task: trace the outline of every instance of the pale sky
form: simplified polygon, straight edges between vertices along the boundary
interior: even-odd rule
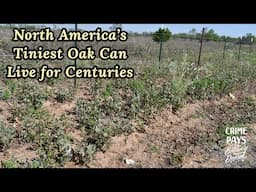
[[[192,29],[193,28],[195,28],[199,33],[203,27],[207,27],[209,29],[214,29],[214,31],[220,35],[226,35],[234,37],[237,37],[245,35],[247,33],[251,33],[256,36],[256,24],[163,24],[123,24],[123,29],[129,32],[151,32],[156,31],[159,27],[163,26],[169,28],[172,33],[186,33]],[[98,27],[100,27],[105,30],[108,30],[109,28],[112,24],[78,24],[78,28],[86,30],[93,30],[97,28]],[[64,27],[69,28],[74,28],[74,24],[55,24],[60,28]],[[43,24],[43,25],[51,27],[53,27],[53,24]]]

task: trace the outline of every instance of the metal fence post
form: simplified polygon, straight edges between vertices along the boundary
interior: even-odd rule
[[[205,27],[204,29],[203,27],[200,41],[200,47],[198,59],[198,68],[200,65],[201,54],[203,41],[205,31]]]
[[[77,88],[77,80],[75,75],[74,80],[74,87]],[[77,67],[77,59],[75,59],[74,61],[75,71]],[[75,48],[77,48],[77,40],[75,40],[74,45]],[[77,31],[77,23],[75,23],[75,31]]]
[[[161,31],[160,36],[160,45],[159,58],[159,70],[160,68],[160,64],[162,51],[163,38],[162,40],[163,36],[163,34]]]
[[[240,60],[241,47],[242,43],[241,38],[239,40],[239,49],[238,56],[238,60]]]
[[[223,55],[223,59],[225,59],[225,57],[226,45],[227,39],[225,37],[224,42]]]

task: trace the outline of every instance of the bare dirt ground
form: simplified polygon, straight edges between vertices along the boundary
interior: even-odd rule
[[[128,136],[118,136],[113,138],[109,149],[105,153],[101,152],[97,153],[93,161],[88,165],[91,167],[131,167],[144,167],[155,168],[179,166],[180,167],[192,167],[199,162],[204,161],[206,156],[201,153],[206,153],[202,146],[197,145],[193,146],[200,136],[208,132],[207,127],[208,122],[202,119],[195,119],[192,117],[196,111],[200,110],[200,102],[192,104],[189,104],[176,114],[173,113],[170,107],[153,116],[148,126],[145,126],[145,132],[143,133],[134,132]],[[136,162],[132,165],[127,165],[127,159],[131,159]],[[220,167],[220,163],[216,162],[217,163],[210,165],[214,167]]]
[[[33,150],[33,146],[30,144],[19,143],[15,142],[17,143],[12,143],[8,149],[4,152],[0,152],[0,159],[1,161],[5,160],[9,160],[13,158],[18,160],[21,161],[25,161],[27,159],[32,159],[37,157],[36,151]]]
[[[145,133],[134,132],[128,136],[123,135],[112,138],[109,149],[105,152],[98,152],[95,156],[93,160],[89,163],[89,167],[96,168],[96,167],[103,168],[126,168],[130,167],[149,168],[175,167],[190,168],[220,168],[229,167],[225,163],[225,152],[223,144],[226,140],[220,140],[217,135],[215,129],[211,126],[212,122],[211,120],[203,117],[198,117],[198,112],[209,106],[210,102],[206,101],[197,101],[196,103],[188,104],[183,108],[179,110],[177,114],[173,114],[171,107],[165,109],[159,113],[153,115],[148,126],[145,126]],[[248,137],[248,150],[246,156],[246,161],[231,165],[233,167],[255,167],[256,151],[256,139],[255,141],[256,128],[255,123],[247,126],[252,129]],[[212,102],[217,105],[223,103],[231,106],[237,99],[226,97],[219,100],[213,101]]]
[[[144,127],[143,131],[136,131],[128,135],[121,135],[113,137],[110,142],[109,148],[102,152],[97,152],[93,159],[87,165],[83,166],[77,165],[73,162],[66,163],[65,168],[81,167],[100,168],[168,168],[176,167],[187,168],[219,168],[228,167],[225,164],[225,153],[223,145],[224,141],[219,138],[212,124],[214,120],[201,114],[203,110],[213,104],[218,105],[224,104],[232,106],[237,100],[238,95],[234,94],[236,97],[235,99],[228,96],[223,98],[211,101],[198,101],[187,104],[177,112],[173,113],[171,105],[168,107],[152,115],[148,123]],[[55,101],[47,100],[43,105],[52,115],[59,116],[66,113],[72,121],[72,114],[69,114],[74,106],[77,99],[83,97],[89,99],[88,87],[82,87],[77,92],[73,101],[62,103],[58,103]],[[31,159],[36,157],[36,153],[31,145],[21,143],[13,142],[5,153],[0,152],[0,160],[6,160],[12,157],[18,160]],[[234,167],[256,167],[256,141],[255,137],[256,133],[256,123],[248,125],[251,130],[248,139],[248,148],[246,161],[232,166]],[[73,127],[67,130],[73,140],[75,145],[82,142],[81,132]],[[10,115],[7,102],[1,102],[0,118],[6,120]]]
[[[8,104],[6,102],[2,101],[0,101],[0,119],[4,121],[8,121],[7,120],[10,116],[9,109],[8,111],[9,107]]]
[[[86,86],[81,86],[79,88],[74,96],[74,98],[72,101],[63,103],[60,103],[53,99],[49,100],[46,101],[43,105],[51,114],[52,115],[56,116],[60,116],[63,114],[71,111],[75,105],[76,102],[78,98],[81,98],[90,99],[90,96],[89,91],[90,87]]]

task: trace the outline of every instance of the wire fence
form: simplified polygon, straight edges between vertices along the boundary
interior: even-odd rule
[[[189,62],[203,65],[204,63],[211,62],[224,61],[228,59],[233,59],[241,61],[245,60],[247,57],[256,53],[255,44],[245,43],[241,41],[230,41],[226,40],[222,41],[213,41],[204,37],[202,32],[200,39],[186,38],[172,38],[166,42],[163,42],[161,53],[161,63],[175,61],[181,61],[185,59]],[[92,41],[94,42],[77,41],[76,47],[81,50],[88,46],[92,46],[97,54],[101,47],[110,47],[116,50],[127,50],[129,58],[125,61],[118,61],[118,63],[124,63],[125,65],[129,65],[133,67],[142,63],[146,64],[149,63],[159,63],[160,42],[154,42],[152,36],[146,35],[128,35],[128,40],[124,42],[100,42]],[[37,49],[38,46],[41,46],[45,49],[55,49],[61,47],[65,51],[69,48],[74,46],[74,42],[61,42],[57,41],[51,42],[13,42],[5,37],[0,44],[0,59],[7,58],[12,59],[14,56],[11,49],[15,46],[27,46],[31,49]],[[117,63],[117,61],[110,61],[108,60],[104,63]],[[70,60],[69,63],[71,64],[74,62]],[[96,64],[94,61],[94,63],[90,61],[91,64]],[[52,61],[56,63],[60,61]]]

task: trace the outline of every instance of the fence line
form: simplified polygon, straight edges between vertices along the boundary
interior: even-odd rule
[[[223,41],[210,41],[203,36],[200,41],[193,39],[192,43],[188,42],[183,39],[179,38],[172,39],[167,42],[163,42],[163,45],[159,47],[159,44],[153,41],[151,36],[143,36],[132,36],[130,42],[129,40],[126,42],[115,44],[116,42],[104,42],[107,46],[109,44],[115,49],[126,49],[129,57],[128,61],[139,59],[145,61],[154,61],[158,59],[160,62],[159,53],[159,48],[161,48],[161,58],[170,60],[181,59],[185,54],[191,60],[199,65],[201,61],[199,60],[205,61],[205,59],[210,59],[208,60],[216,59],[216,55],[220,59],[225,60],[228,56],[236,58],[238,60],[242,60],[244,55],[250,55],[255,52],[254,42],[247,44],[240,39],[239,42],[226,39]],[[77,42],[78,49],[83,49],[83,46],[91,45],[84,42]],[[15,57],[11,54],[0,54],[0,58],[4,58]],[[105,44],[97,43],[94,45],[95,51],[100,47],[105,45]],[[68,48],[69,43],[68,41],[66,45],[61,42],[64,50],[65,49]],[[8,50],[13,45],[9,43],[9,47],[3,49]],[[226,54],[230,51],[228,50],[232,50],[232,54]],[[57,42],[49,42],[51,43],[55,43]],[[50,46],[49,44],[46,46]]]

